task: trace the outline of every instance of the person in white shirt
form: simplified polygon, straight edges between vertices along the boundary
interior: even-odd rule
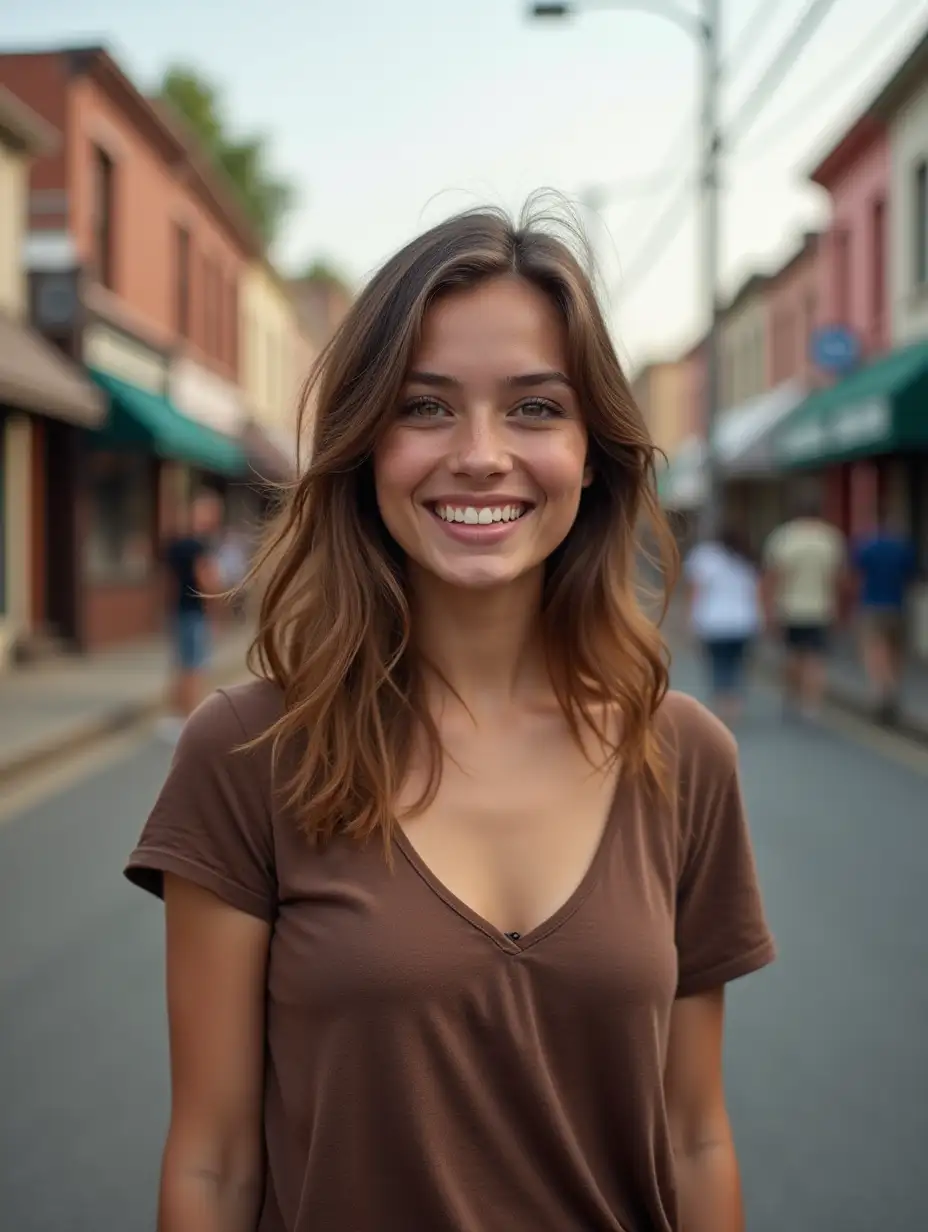
[[[788,715],[797,706],[804,715],[814,717],[821,704],[825,683],[825,664],[829,636],[840,615],[842,591],[847,579],[847,551],[844,537],[838,529],[823,519],[817,501],[807,497],[798,507],[798,515],[772,533],[764,549],[765,589],[770,617],[781,629],[785,650],[783,681],[785,711]]]
[[[762,628],[762,607],[760,597],[760,575],[737,528],[726,522],[717,534],[711,535],[692,550],[684,563],[684,578],[687,585],[691,631],[703,648],[708,666],[713,705],[719,717],[731,725],[742,712],[749,652]]]

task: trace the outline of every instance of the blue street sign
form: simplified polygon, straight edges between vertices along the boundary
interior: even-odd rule
[[[813,363],[821,370],[832,373],[846,373],[856,366],[860,356],[860,344],[857,335],[849,328],[839,325],[823,326],[814,331],[810,340],[810,356]]]

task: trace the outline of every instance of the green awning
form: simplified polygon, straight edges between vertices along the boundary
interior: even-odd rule
[[[928,342],[922,341],[883,355],[830,388],[814,392],[786,417],[775,436],[774,449],[778,466],[786,470],[814,467],[907,450],[928,450]]]
[[[241,443],[196,422],[180,412],[168,399],[94,368],[89,368],[90,375],[109,397],[110,411],[106,425],[94,435],[95,445],[104,448],[145,448],[167,459],[177,461],[225,476],[245,475],[247,463]]]

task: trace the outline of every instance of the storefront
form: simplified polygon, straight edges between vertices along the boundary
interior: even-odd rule
[[[768,536],[787,514],[787,492],[782,478],[778,471],[774,443],[777,429],[807,396],[807,390],[800,382],[789,381],[721,414],[713,435],[713,448],[719,480],[723,487],[723,502],[726,512],[742,526],[752,549],[759,554]]]
[[[54,523],[48,517],[49,489],[62,478],[50,460],[50,443],[57,443],[66,451],[57,458],[67,460],[66,442],[103,421],[104,401],[85,375],[35,332],[0,313],[0,669],[13,661],[35,655],[40,639],[54,637],[69,641],[72,631],[68,624],[51,626],[48,616],[46,563],[49,543],[66,541],[74,523]]]
[[[245,459],[240,445],[183,414],[166,394],[169,373],[167,358],[99,322],[84,340],[90,375],[105,396],[108,409],[105,427],[85,438],[81,469],[82,644],[90,647],[138,638],[159,631],[164,617],[163,577],[159,559],[161,538],[183,524],[183,508],[192,495],[191,475],[203,472],[229,478],[245,474]]]
[[[928,452],[928,343],[922,342],[888,353],[833,386],[810,395],[784,421],[775,436],[774,449],[779,466],[787,477],[817,475],[822,483],[828,516],[851,538],[869,531],[881,515],[890,514],[915,540],[925,576],[928,569],[928,511],[924,497]],[[928,657],[928,584],[922,580],[913,595],[910,630],[912,648]]]
[[[242,396],[238,387],[190,359],[183,356],[172,363],[168,378],[168,395],[172,403],[193,422],[234,446],[245,461],[235,476],[205,467],[195,468],[190,477],[189,492],[191,497],[199,490],[207,488],[218,493],[223,499],[227,524],[238,529],[250,527],[260,515],[262,503],[251,481],[254,477],[247,460],[245,436],[248,420]]]

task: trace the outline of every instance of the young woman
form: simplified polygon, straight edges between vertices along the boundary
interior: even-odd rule
[[[728,723],[737,721],[743,709],[746,669],[749,653],[762,627],[761,573],[751,558],[739,528],[729,520],[722,527],[720,533],[705,540],[694,548],[686,559],[684,574],[689,595],[691,629],[703,648],[708,668],[713,705],[719,717]]]
[[[268,550],[273,566],[256,647],[263,679],[213,695],[187,725],[165,785],[127,870],[131,880],[165,897],[173,1106],[160,1186],[162,1232],[741,1232],[739,1177],[722,1087],[723,985],[773,959],[740,797],[733,740],[694,700],[668,692],[661,637],[636,606],[634,529],[654,510],[652,449],[582,267],[557,238],[482,211],[439,225],[392,258],[361,295],[322,361],[310,465],[292,492]]]

